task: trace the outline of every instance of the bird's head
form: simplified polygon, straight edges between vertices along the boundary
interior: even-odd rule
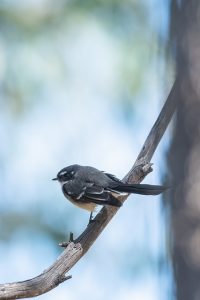
[[[72,165],[67,167],[66,167],[60,170],[55,178],[51,179],[53,180],[57,180],[61,183],[64,183],[69,181],[73,179],[75,174],[78,169],[79,166],[77,165]]]

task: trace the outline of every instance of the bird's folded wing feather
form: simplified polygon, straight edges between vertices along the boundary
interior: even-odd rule
[[[81,202],[86,203],[86,202],[90,203],[91,202],[100,205],[110,205],[114,206],[119,207],[123,204],[122,203],[112,195],[112,192],[102,187],[96,186],[95,185],[88,187],[84,187],[84,188],[80,194],[77,198],[79,202]]]
[[[101,202],[107,201],[109,200],[109,196],[108,191],[107,193],[103,187],[95,186],[94,184],[93,186],[87,187],[84,189],[80,195],[79,201],[81,201],[82,198],[84,202],[87,198],[88,201],[103,201]]]

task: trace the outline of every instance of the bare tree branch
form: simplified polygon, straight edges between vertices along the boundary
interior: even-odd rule
[[[70,276],[66,277],[65,275],[88,250],[119,209],[119,208],[108,206],[103,208],[97,215],[94,220],[75,241],[70,241],[66,248],[53,264],[46,270],[38,276],[29,280],[19,282],[4,284],[0,284],[0,300],[26,298],[40,295],[54,288],[62,282],[70,278]],[[175,111],[177,99],[175,94],[177,82],[176,80],[159,116],[151,130],[134,165],[127,175],[122,179],[126,182],[132,183],[141,182],[146,175],[152,170],[150,161]],[[121,201],[124,202],[128,197],[121,197]]]

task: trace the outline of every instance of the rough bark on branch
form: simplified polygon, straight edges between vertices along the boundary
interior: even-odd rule
[[[29,280],[18,282],[4,284],[0,284],[0,300],[26,298],[40,295],[54,288],[62,282],[70,278],[65,275],[89,249],[119,209],[115,207],[103,207],[101,211],[97,215],[94,222],[90,223],[81,235],[73,242],[69,242],[67,247],[51,266],[38,276]],[[141,182],[146,175],[152,170],[150,161],[167,127],[171,119],[176,107],[176,92],[177,80],[176,80],[168,97],[156,121],[149,134],[135,163],[123,180],[129,183],[136,183]],[[124,202],[128,197],[123,197],[120,199]]]

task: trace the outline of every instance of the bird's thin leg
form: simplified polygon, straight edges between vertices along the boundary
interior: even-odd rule
[[[89,219],[89,224],[93,222],[93,217],[92,219],[93,213],[93,211],[91,211]]]

